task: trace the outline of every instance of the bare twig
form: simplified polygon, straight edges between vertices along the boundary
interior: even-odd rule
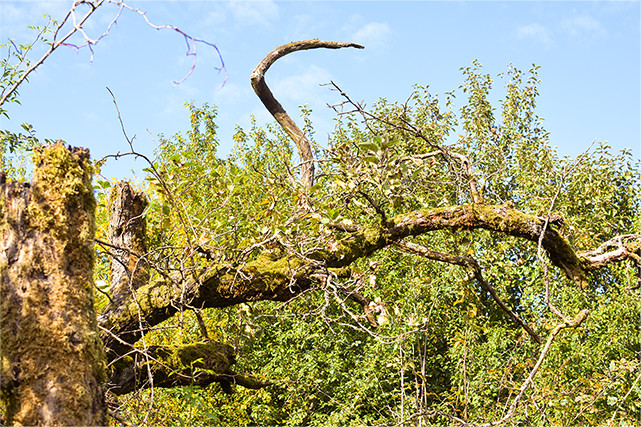
[[[18,87],[26,81],[30,74],[34,71],[57,49],[62,45],[77,50],[87,47],[91,53],[91,60],[93,60],[93,46],[97,45],[103,38],[107,36],[121,15],[123,10],[127,9],[142,16],[148,25],[157,30],[170,29],[182,35],[187,46],[187,56],[193,56],[193,63],[187,74],[180,80],[173,83],[180,84],[192,74],[196,66],[197,44],[202,43],[214,48],[222,65],[215,70],[225,71],[224,85],[228,77],[227,71],[220,52],[215,44],[190,36],[178,28],[170,25],[164,25],[158,26],[151,23],[147,17],[144,11],[130,6],[123,0],[75,0],[66,16],[56,28],[51,42],[42,57],[23,72],[13,85],[3,92],[0,102],[0,107],[16,91]],[[90,38],[85,31],[83,26],[96,10],[106,4],[112,4],[119,7],[117,14],[111,21],[104,33],[95,39]],[[74,44],[69,42],[70,38],[76,34],[81,34],[84,40],[83,44]],[[85,6],[90,9],[80,17],[75,15],[80,6]],[[60,32],[67,23],[73,27],[64,35],[58,38]],[[21,65],[25,58],[21,58]]]
[[[622,405],[626,400],[633,390],[635,390],[635,387],[637,383],[641,377],[641,373],[639,373],[630,388],[626,394],[619,402],[619,403],[608,423],[608,427],[612,427],[614,425],[614,421],[618,412],[621,408]]]
[[[53,39],[48,50],[44,53],[42,57],[26,70],[16,81],[3,95],[0,99],[0,105],[4,104],[8,97],[12,95],[23,82],[27,80],[28,76],[40,66],[58,47],[62,45],[72,36],[81,29],[80,28],[89,18],[106,0],[100,0],[94,4],[84,0],[80,0],[73,3],[70,11],[62,22],[58,26],[54,34]],[[88,4],[90,7],[89,11],[79,20],[77,22],[74,14],[74,27],[58,41],[56,41],[56,37],[61,29],[69,19],[72,13],[79,4]]]
[[[385,212],[379,204],[375,202],[371,196],[370,196],[365,192],[359,189],[358,193],[362,195],[372,207],[373,207],[377,214],[381,216],[381,221],[384,227],[385,226],[386,226],[388,221],[387,216]]]
[[[145,155],[134,150],[133,145],[133,139],[136,137],[130,138],[128,137],[123,122],[115,96],[109,87],[107,89],[111,95],[114,103],[120,125],[124,136],[130,147],[131,151],[127,153],[112,155],[108,155],[99,160],[102,161],[111,157],[117,158],[121,156],[130,155],[144,159],[147,163],[154,176],[161,185],[166,194],[171,199],[172,203],[177,209],[177,214],[185,233],[185,234],[189,247],[193,247],[190,236],[196,234],[192,224],[184,217],[181,208],[183,204],[179,205],[173,193],[164,179],[161,173],[157,169],[153,162]]]
[[[472,270],[473,277],[478,281],[482,288],[490,294],[494,300],[509,317],[523,328],[537,343],[542,344],[543,342],[540,336],[524,321],[515,313],[507,307],[507,306],[498,295],[496,291],[483,277],[481,268],[477,261],[473,258],[468,256],[455,256],[434,251],[417,244],[405,241],[395,243],[396,246],[408,251],[436,261],[444,262],[461,266]]]

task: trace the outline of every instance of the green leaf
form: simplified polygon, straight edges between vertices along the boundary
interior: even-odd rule
[[[102,180],[98,180],[97,183],[102,189],[106,189],[111,187],[111,183],[108,181]]]
[[[380,160],[375,156],[364,156],[362,159],[367,162],[376,164],[380,163]]]

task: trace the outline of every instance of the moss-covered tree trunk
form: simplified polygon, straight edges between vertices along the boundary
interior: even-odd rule
[[[34,183],[1,182],[0,215],[2,219],[0,225],[2,249],[0,253],[1,331],[1,360],[0,383],[6,423],[16,425],[105,425],[107,421],[103,385],[106,379],[103,347],[99,337],[93,303],[92,279],[95,200],[91,184],[92,174],[88,151],[76,148],[67,149],[61,142],[34,154]]]

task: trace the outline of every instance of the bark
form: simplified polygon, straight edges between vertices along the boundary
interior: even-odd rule
[[[103,345],[98,334],[92,291],[94,220],[95,202],[91,183],[92,171],[87,150],[77,148],[67,149],[61,142],[34,153],[35,171],[32,185],[13,182],[0,184],[2,195],[0,202],[2,245],[0,253],[0,290],[2,297],[0,312],[2,355],[0,383],[7,424],[20,425],[105,425],[107,421],[103,385],[106,379]]]
[[[168,319],[187,305],[194,307],[205,308],[227,307],[245,302],[262,300],[287,301],[313,283],[313,274],[316,268],[295,257],[274,254],[265,252],[255,260],[247,263],[241,270],[228,266],[217,266],[206,281],[192,281],[177,285],[173,282],[162,279],[154,281],[136,291],[136,296],[116,310],[110,306],[99,317],[100,327],[107,332],[103,337],[108,350],[108,358],[111,360],[130,351],[132,345],[142,337],[140,319],[144,319],[143,327],[150,328]]]
[[[149,267],[144,257],[147,253],[146,236],[146,219],[143,214],[147,204],[146,196],[141,192],[136,192],[129,183],[122,181],[112,188],[108,203],[109,215],[108,242],[99,242],[110,255],[110,303],[101,314],[102,317],[115,317],[132,301],[138,288],[149,283]],[[108,359],[112,360],[128,352],[131,348],[122,348],[116,345],[107,347]]]

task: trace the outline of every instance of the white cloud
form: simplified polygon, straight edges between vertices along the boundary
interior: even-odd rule
[[[605,35],[607,32],[599,21],[587,15],[582,15],[567,19],[566,19],[561,22],[561,28],[573,36],[586,36],[584,35],[600,36]]]
[[[528,25],[519,27],[517,30],[517,38],[522,39],[530,39],[541,44],[546,48],[550,47],[553,42],[551,31],[547,28],[537,23],[533,23]]]
[[[222,110],[228,107],[241,104],[245,102],[254,95],[252,89],[247,85],[241,87],[237,84],[232,82],[226,82],[224,86],[214,89],[212,97],[214,99],[214,103]]]
[[[252,1],[250,0],[234,0],[229,3],[230,10],[234,18],[239,24],[247,26],[256,25],[267,26],[278,17],[279,13],[278,6],[271,0]]]
[[[314,65],[310,65],[303,73],[285,78],[275,82],[271,85],[274,96],[278,99],[288,100],[303,104],[309,103],[313,100],[318,98],[319,93],[323,90],[319,85],[324,83],[328,83],[331,79],[331,74],[326,70]]]
[[[225,14],[223,10],[217,7],[211,10],[205,15],[204,20],[205,21],[204,28],[217,27],[221,25],[225,22]]]
[[[0,26],[3,39],[3,43],[9,38],[15,38],[21,41],[27,41],[35,35],[34,31],[27,28],[27,26],[35,25],[40,26],[44,25],[47,21],[43,16],[47,14],[60,22],[65,17],[71,6],[71,2],[49,1],[35,1],[13,2],[11,3],[0,0]]]
[[[389,26],[385,23],[372,22],[365,25],[358,30],[351,36],[350,40],[368,47],[376,47],[384,45],[387,41],[391,33]]]

